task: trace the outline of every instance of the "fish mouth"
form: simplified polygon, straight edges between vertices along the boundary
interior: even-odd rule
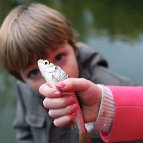
[[[38,60],[38,66],[40,64],[44,64],[45,66],[45,60],[41,59]]]

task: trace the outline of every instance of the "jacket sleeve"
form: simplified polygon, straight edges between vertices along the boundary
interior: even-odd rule
[[[31,133],[30,128],[26,121],[26,110],[23,100],[22,96],[23,97],[20,87],[17,84],[17,95],[18,97],[17,102],[16,117],[14,122],[14,126],[16,130],[16,138],[18,143],[34,143],[33,138]]]
[[[139,86],[135,87],[117,86],[109,86],[109,87],[111,90],[114,97],[115,105],[115,113],[112,126],[110,133],[106,133],[100,132],[101,138],[106,142],[113,142],[128,141],[139,140],[143,140],[143,126],[142,122],[143,116],[143,87]]]

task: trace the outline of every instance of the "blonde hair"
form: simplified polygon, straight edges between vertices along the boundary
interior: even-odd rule
[[[45,55],[46,48],[51,48],[55,45],[61,44],[66,41],[65,40],[69,42],[72,46],[74,48],[76,48],[75,44],[76,40],[76,35],[67,19],[60,13],[57,11],[45,5],[37,3],[31,3],[33,4],[25,5],[20,5],[13,9],[5,19],[1,27],[0,32],[0,59],[1,63],[11,74],[17,78],[21,79],[21,77],[19,73],[20,70],[28,66],[33,62],[33,58],[38,58]]]

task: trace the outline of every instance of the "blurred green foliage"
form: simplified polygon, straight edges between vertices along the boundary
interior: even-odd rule
[[[115,38],[116,36],[123,37],[130,40],[132,39],[139,38],[140,36],[143,32],[143,1],[141,0],[101,0],[68,0],[5,0],[3,1],[1,0],[0,5],[0,23],[2,22],[4,18],[13,7],[20,4],[24,4],[32,2],[40,2],[48,5],[62,12],[72,23],[74,28],[80,33],[81,39],[85,39],[87,34],[90,32],[100,35],[103,33],[105,33],[112,38]]]

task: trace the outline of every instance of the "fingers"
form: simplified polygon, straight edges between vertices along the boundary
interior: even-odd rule
[[[61,82],[59,82],[56,84],[56,88],[60,90],[62,92],[77,92],[81,102],[83,105],[88,106],[95,104],[100,101],[102,94],[101,90],[100,89],[97,85],[86,79],[82,78],[69,78]]]
[[[61,127],[69,123],[74,119],[76,115],[76,111],[79,107],[77,100],[74,94],[75,93],[69,92],[65,92],[59,91],[56,87],[54,88],[49,87],[47,84],[40,85],[39,92],[46,97],[43,102],[44,107],[47,109],[49,109],[49,116],[53,118],[55,126],[60,127]]]
[[[51,109],[63,108],[67,106],[75,103],[76,101],[75,96],[62,96],[64,97],[56,98],[45,98],[43,102],[43,104],[46,108]]]
[[[79,108],[78,104],[74,104],[72,105],[65,107],[67,108],[54,109],[50,109],[49,112],[49,116],[56,119],[57,118],[64,116],[69,115],[75,112],[77,112],[75,111]]]
[[[55,126],[60,127],[62,127],[72,122],[70,121],[73,121],[74,117],[75,119],[76,113],[72,113],[71,115],[63,116],[59,118],[53,120],[55,121],[53,122]]]
[[[54,86],[58,87],[56,88],[63,91],[83,91],[88,89],[91,83],[90,81],[83,78],[69,78],[61,82],[59,82]]]
[[[56,109],[50,109],[49,112],[49,116],[53,118],[54,120],[53,122],[55,126],[60,127],[62,127],[66,125],[72,121],[74,120],[72,119],[74,119],[76,115],[76,111],[79,107],[78,104],[75,104],[68,106],[64,108]]]
[[[68,79],[67,79],[61,82],[59,82],[55,85],[55,89],[54,87],[52,88],[51,88],[46,84],[41,85],[39,89],[39,91],[43,96],[51,98],[58,97],[59,97],[63,94],[61,93],[65,93],[63,91],[68,92],[72,91],[71,92],[79,91],[78,92],[82,91],[83,92],[88,90],[90,86],[91,82],[88,80],[81,78],[70,78]]]
[[[39,91],[43,96],[51,98],[58,97],[60,97],[62,93],[58,90],[55,88],[57,87],[53,88],[50,87],[46,84],[42,84],[39,89]]]
[[[46,84],[41,85],[39,89],[39,91],[45,98],[43,102],[44,107],[47,109],[49,109],[49,116],[53,118],[54,119],[53,124],[54,122],[55,126],[60,127],[64,126],[69,123],[75,118],[77,109],[80,108],[77,102],[77,101],[76,97],[73,91],[76,91],[74,90],[69,90],[72,88],[74,89],[76,86],[77,83],[78,86],[78,82],[75,80],[72,81],[74,82],[70,84],[69,83],[70,88],[67,90],[63,91],[56,87],[54,88],[53,86],[52,88],[50,87]],[[73,83],[75,84],[75,86],[72,86]],[[62,87],[64,87],[64,83],[63,85],[61,84]],[[82,80],[81,82],[83,82]]]

